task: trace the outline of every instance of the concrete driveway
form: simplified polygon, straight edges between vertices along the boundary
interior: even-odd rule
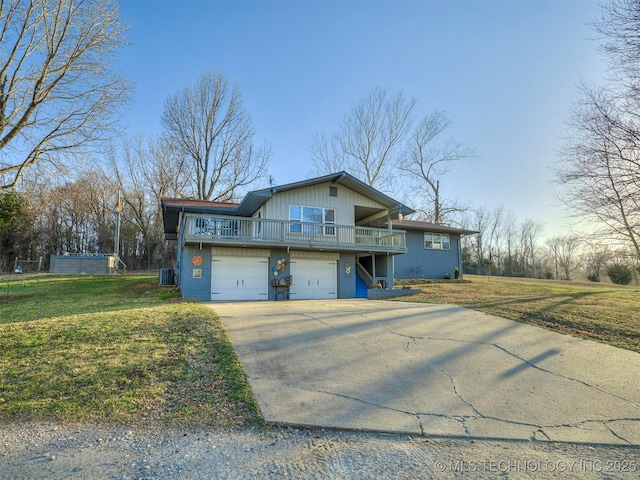
[[[213,303],[209,305],[218,313],[242,361],[265,420],[270,423],[441,436],[640,445],[640,354],[568,336],[455,306],[383,301],[353,300],[320,300],[310,301]]]

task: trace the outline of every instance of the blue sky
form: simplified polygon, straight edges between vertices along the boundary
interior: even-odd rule
[[[555,162],[569,107],[577,98],[579,81],[598,82],[605,71],[589,24],[600,12],[596,1],[345,1],[220,1],[120,0],[121,18],[131,26],[127,36],[131,44],[120,52],[119,69],[136,85],[131,106],[122,118],[130,133],[159,134],[160,118],[167,96],[193,83],[208,69],[220,70],[242,90],[245,105],[256,125],[256,143],[269,142],[274,153],[270,173],[279,185],[311,177],[312,165],[308,149],[316,132],[332,132],[354,102],[378,86],[393,94],[399,90],[418,100],[415,113],[418,120],[434,110],[444,110],[454,123],[448,134],[476,149],[477,159],[456,165],[441,181],[446,194],[475,207],[492,208],[499,205],[514,211],[521,221],[528,218],[545,223],[545,234],[566,233],[570,225],[554,198],[550,167]]]

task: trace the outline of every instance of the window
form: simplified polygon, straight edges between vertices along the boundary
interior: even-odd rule
[[[334,225],[332,226],[325,226],[325,235],[335,235],[335,209],[324,209],[324,225]]]
[[[449,234],[424,233],[424,245],[425,249],[429,249],[450,250],[450,243]]]
[[[295,224],[290,225],[290,233],[309,233],[329,235],[335,235],[335,210],[333,209],[318,207],[309,207],[297,205],[289,205],[289,219],[293,222],[300,222],[299,226]]]
[[[337,187],[333,186],[330,186],[329,188],[330,196],[335,197],[337,197],[338,193],[337,192]]]

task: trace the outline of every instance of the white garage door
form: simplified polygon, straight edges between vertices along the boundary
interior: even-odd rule
[[[262,257],[220,256],[213,256],[212,263],[211,300],[268,300],[268,258]]]
[[[290,290],[290,299],[326,299],[337,298],[337,261],[328,259],[314,259],[292,258],[290,262],[291,273],[293,280]]]

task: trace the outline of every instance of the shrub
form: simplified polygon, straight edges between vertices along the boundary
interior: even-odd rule
[[[460,277],[460,271],[459,267],[456,266],[454,270],[454,277],[457,281]]]
[[[596,273],[592,273],[587,275],[587,279],[592,282],[600,282],[600,278],[598,274]]]
[[[631,283],[632,277],[632,272],[630,268],[626,265],[622,264],[615,264],[608,268],[607,273],[611,281],[616,284],[627,285]]]

